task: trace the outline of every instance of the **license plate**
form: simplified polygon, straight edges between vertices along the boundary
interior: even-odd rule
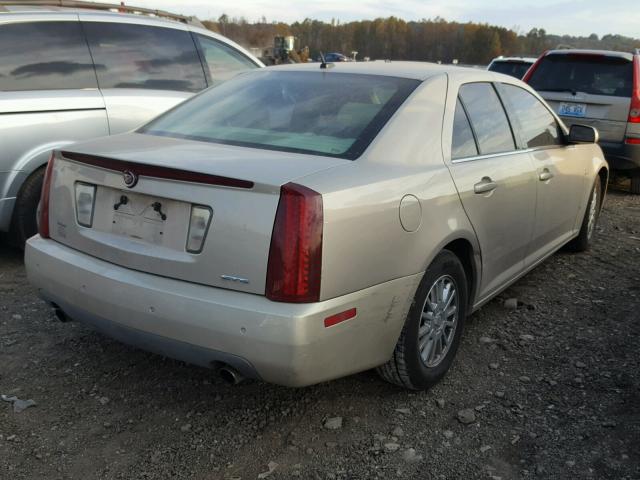
[[[559,115],[563,116],[578,117],[585,117],[586,113],[586,108],[587,108],[586,104],[572,103],[561,103],[559,109]]]

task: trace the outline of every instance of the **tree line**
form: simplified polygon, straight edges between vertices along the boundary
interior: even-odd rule
[[[631,52],[640,47],[640,39],[611,34],[600,37],[594,33],[587,37],[548,34],[545,30],[535,28],[526,33],[518,33],[512,29],[481,23],[460,23],[439,18],[416,21],[406,21],[396,17],[381,18],[343,23],[336,20],[330,22],[308,19],[290,24],[279,22],[267,22],[264,18],[260,21],[251,23],[242,18],[230,18],[225,14],[215,20],[203,22],[207,28],[222,34],[246,47],[267,48],[273,45],[273,38],[277,35],[292,35],[297,38],[296,49],[308,47],[312,58],[316,58],[320,52],[339,52],[349,55],[354,51],[358,52],[357,58],[411,60],[451,63],[454,59],[463,64],[486,64],[498,55],[524,55],[537,56],[545,50],[562,46],[567,47],[614,50]]]

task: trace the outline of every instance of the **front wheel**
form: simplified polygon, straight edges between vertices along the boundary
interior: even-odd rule
[[[581,227],[581,229],[577,237],[568,244],[569,249],[576,252],[582,252],[589,249],[596,227],[599,215],[602,198],[602,190],[600,178],[597,177],[594,184],[587,206]]]
[[[397,385],[414,390],[424,390],[438,382],[446,373],[452,364],[459,345],[467,312],[468,292],[467,280],[463,266],[457,256],[448,250],[443,250],[434,260],[427,270],[421,282],[390,361],[376,369],[382,378]]]
[[[639,171],[632,173],[630,180],[630,192],[633,194],[640,194],[640,171]]]

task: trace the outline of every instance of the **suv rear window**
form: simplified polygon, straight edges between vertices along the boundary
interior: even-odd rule
[[[633,63],[627,59],[600,55],[593,55],[581,54],[577,55],[567,54],[551,54],[543,58],[528,82],[535,90],[551,92],[555,91],[593,94],[598,95],[626,97],[631,97],[633,80]]]
[[[96,76],[89,51],[79,23],[75,21],[59,21],[55,22],[29,22],[0,25],[0,91],[43,90],[97,88]]]
[[[531,63],[524,62],[520,61],[494,61],[487,70],[508,75],[520,79],[522,78],[530,67]]]
[[[400,105],[419,84],[418,80],[391,77],[316,71],[311,72],[269,71],[265,69],[246,73],[196,96],[142,128],[140,132],[155,135],[274,150],[308,153],[350,159],[355,159],[362,153]]]

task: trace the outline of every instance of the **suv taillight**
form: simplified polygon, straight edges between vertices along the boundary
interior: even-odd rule
[[[52,178],[52,174],[54,166],[54,153],[50,157],[46,168],[42,187],[41,196],[38,213],[38,233],[43,238],[50,238],[49,221],[49,201]]]
[[[281,187],[279,202],[275,218],[269,254],[266,284],[266,297],[273,301],[293,303],[307,303],[319,301],[320,291],[322,259],[323,205],[321,194],[301,185],[290,183]]]
[[[640,55],[634,55],[633,60],[633,84],[631,102],[630,110],[629,115],[628,122],[635,123],[640,123]]]
[[[547,54],[548,51],[544,51],[540,56],[534,63],[527,71],[524,76],[523,75],[522,81],[528,84],[532,76],[535,71],[539,66],[543,59]]]

